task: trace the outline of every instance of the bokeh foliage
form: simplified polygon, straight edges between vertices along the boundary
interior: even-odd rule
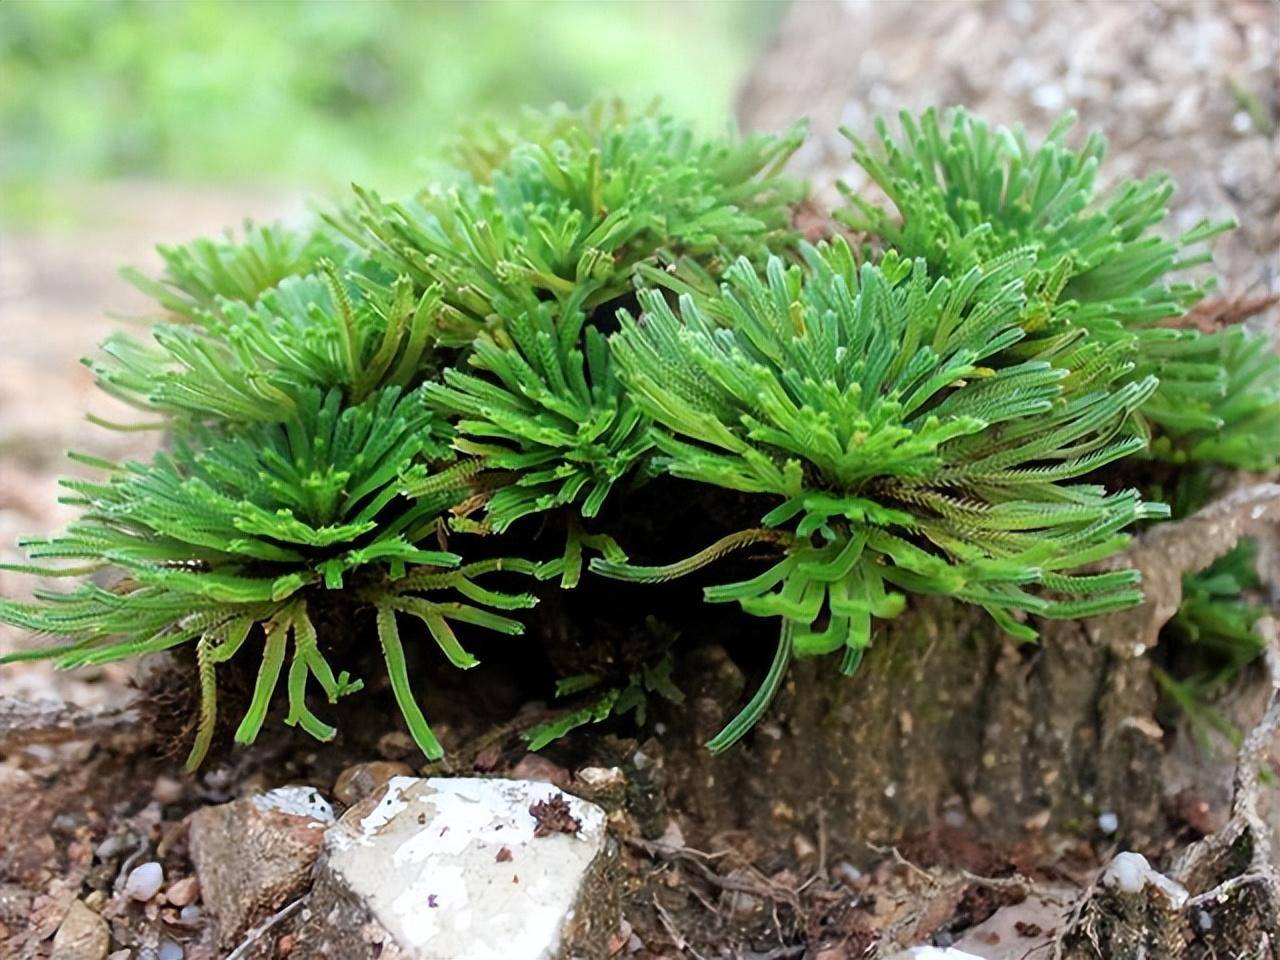
[[[607,91],[640,102],[659,95],[673,112],[718,131],[730,114],[734,85],[786,5],[781,0],[736,4],[561,2],[316,2],[215,0],[187,3],[158,0],[19,1],[0,5],[0,213],[36,213],[56,199],[51,181],[151,177],[277,184],[338,192],[351,181],[376,183],[395,194],[409,188],[424,161],[457,132],[458,119],[491,115],[510,121],[522,107],[582,102]]]

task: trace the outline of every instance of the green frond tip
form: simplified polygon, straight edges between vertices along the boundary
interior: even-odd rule
[[[754,725],[768,708],[780,688],[785,677],[792,653],[792,627],[790,621],[784,621],[773,660],[761,685],[747,704],[717,735],[707,742],[706,747],[714,753],[721,753],[737,743]]]

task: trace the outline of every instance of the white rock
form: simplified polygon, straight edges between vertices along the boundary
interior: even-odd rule
[[[932,946],[917,946],[895,955],[888,960],[984,960],[982,958],[970,953],[953,948],[940,948]]]
[[[298,958],[339,955],[354,948],[354,941],[342,940],[344,927],[369,941],[371,927],[380,927],[389,939],[381,954],[423,960],[547,960],[561,956],[571,942],[577,948],[585,935],[603,942],[618,930],[617,897],[609,897],[604,879],[613,850],[606,833],[604,811],[545,782],[473,778],[397,778],[389,782],[384,790],[351,808],[327,833],[311,910],[321,919],[315,939],[304,933],[295,951]],[[563,798],[577,830],[535,836],[539,824],[529,807]],[[363,917],[348,914],[352,902],[362,907]]]
[[[157,862],[146,862],[134,868],[127,878],[124,890],[127,896],[138,901],[148,901],[158,893],[164,883],[164,875],[162,866]]]
[[[334,822],[334,812],[332,807],[313,787],[301,785],[293,785],[279,788],[252,797],[252,802],[256,809],[263,812],[275,810],[291,816],[308,818],[314,822],[313,826],[317,827]]]
[[[1130,894],[1141,894],[1149,885],[1167,900],[1173,908],[1181,908],[1187,901],[1189,894],[1180,884],[1155,870],[1143,855],[1133,852],[1122,852],[1115,857],[1103,872],[1101,879],[1102,885]]]

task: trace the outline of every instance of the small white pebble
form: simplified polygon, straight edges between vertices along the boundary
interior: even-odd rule
[[[959,828],[964,826],[967,818],[962,810],[956,809],[949,809],[943,813],[943,820],[946,825],[953,828]]]
[[[171,940],[164,940],[160,942],[157,954],[158,960],[183,960],[184,956],[184,951],[181,945]]]
[[[842,861],[835,865],[834,872],[847,884],[852,884],[862,878],[863,874],[857,867],[847,861]]]
[[[152,861],[144,863],[134,868],[130,873],[126,881],[125,890],[126,895],[137,901],[147,901],[154,897],[162,887],[164,880],[163,867],[157,862]]]
[[[1148,877],[1153,871],[1144,855],[1132,852],[1122,852],[1115,857],[1105,870],[1102,879],[1103,885],[1116,888],[1126,893],[1140,893],[1144,888]]]
[[[1141,894],[1148,885],[1154,887],[1176,908],[1181,908],[1188,898],[1187,891],[1181,885],[1152,868],[1145,857],[1135,852],[1122,852],[1113,859],[1102,875],[1102,884],[1129,894]]]
[[[1098,828],[1105,834],[1110,835],[1117,831],[1119,824],[1118,816],[1114,812],[1106,811],[1101,814],[1097,820]]]
[[[201,908],[197,905],[189,905],[182,908],[179,913],[179,919],[186,923],[193,923],[197,922],[201,919],[202,913]]]

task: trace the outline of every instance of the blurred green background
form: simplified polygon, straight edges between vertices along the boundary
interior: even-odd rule
[[[671,111],[711,128],[728,124],[736,84],[782,14],[786,0],[637,0],[633,2],[482,0],[471,2],[384,2],[377,0],[9,0],[0,3],[0,216],[17,223],[74,219],[75,211],[59,201],[59,184],[138,178],[278,187],[334,196],[353,180],[391,194],[408,188],[461,125],[480,118],[512,116],[522,105],[579,104],[599,95],[617,95],[641,104],[658,95]]]

